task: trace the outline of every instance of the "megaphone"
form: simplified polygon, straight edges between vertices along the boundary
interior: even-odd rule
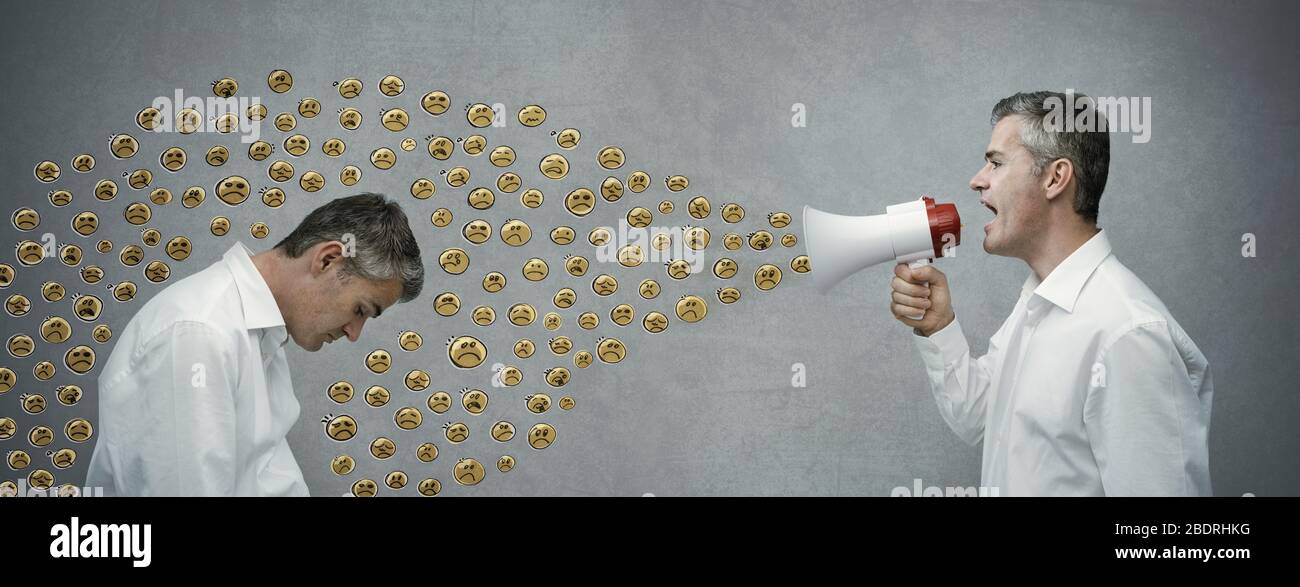
[[[823,294],[847,277],[866,267],[886,262],[904,262],[915,268],[928,264],[932,259],[945,256],[960,243],[961,220],[953,203],[936,204],[932,197],[923,196],[916,200],[888,206],[884,214],[867,216],[848,216],[829,213],[807,206],[803,207],[803,226],[815,284]]]

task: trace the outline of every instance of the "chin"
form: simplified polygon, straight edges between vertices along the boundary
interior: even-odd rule
[[[324,341],[320,339],[315,340],[305,345],[297,336],[291,336],[294,342],[301,348],[309,352],[317,352],[323,347]]]

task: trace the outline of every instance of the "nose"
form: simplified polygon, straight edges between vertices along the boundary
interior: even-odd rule
[[[969,182],[969,186],[973,191],[982,192],[988,189],[988,182],[984,175],[984,170],[983,168],[973,176]]]
[[[356,342],[358,339],[364,325],[365,318],[360,318],[350,322],[344,326],[344,332],[350,342]]]

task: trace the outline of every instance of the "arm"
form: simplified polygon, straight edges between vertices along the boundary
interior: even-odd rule
[[[967,342],[952,309],[950,293],[946,276],[931,264],[913,269],[904,263],[895,266],[895,276],[891,283],[891,310],[897,319],[914,329],[913,340],[925,363],[931,388],[942,416],[952,430],[968,444],[974,445],[982,441],[986,417],[986,397],[994,367],[1001,356],[1001,330],[990,342],[989,352],[977,360],[972,360]]]
[[[985,427],[988,389],[991,384],[991,374],[999,352],[996,340],[990,342],[989,353],[977,359],[972,359],[967,341],[955,316],[951,323],[927,337],[913,334],[913,341],[925,364],[930,385],[941,415],[953,431],[968,444],[975,445],[982,440]]]
[[[238,381],[238,362],[234,351],[218,331],[202,323],[180,322],[159,333],[141,349],[141,366],[134,375],[134,382],[141,386],[138,418],[142,429],[131,435],[137,439],[139,494],[219,496],[235,494],[237,457],[234,391]]]
[[[1084,421],[1106,495],[1206,495],[1210,493],[1206,436],[1209,422],[1208,399],[1208,363],[1195,370],[1206,384],[1198,389],[1164,321],[1139,325],[1122,335],[1100,355],[1093,371],[1084,406]],[[1204,363],[1198,351],[1193,361]]]

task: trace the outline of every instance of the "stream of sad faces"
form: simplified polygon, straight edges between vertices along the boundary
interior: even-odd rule
[[[48,203],[29,202],[12,212],[13,227],[26,234],[42,228],[41,209],[77,209],[69,225],[53,227],[61,247],[33,238],[16,243],[14,264],[0,262],[0,288],[7,288],[33,266],[58,263],[72,278],[47,281],[37,302],[17,293],[7,297],[5,309],[12,316],[49,314],[34,335],[18,332],[6,341],[10,358],[23,362],[42,344],[64,348],[62,369],[92,377],[97,357],[111,350],[112,331],[100,321],[105,304],[135,305],[141,288],[158,288],[201,269],[185,262],[200,247],[226,248],[239,230],[260,241],[297,222],[279,210],[291,199],[366,192],[366,180],[381,174],[410,188],[403,206],[415,226],[427,263],[437,263],[439,290],[421,300],[420,320],[394,335],[391,346],[363,350],[357,358],[337,357],[340,374],[323,392],[336,408],[320,416],[322,432],[338,450],[328,465],[345,495],[366,497],[401,490],[413,482],[418,495],[433,496],[453,487],[468,491],[485,483],[505,483],[531,451],[564,450],[563,414],[581,407],[584,369],[626,368],[637,356],[619,333],[638,328],[653,338],[726,320],[727,307],[764,294],[812,268],[786,211],[749,212],[740,200],[697,193],[685,175],[655,170],[606,138],[593,145],[594,130],[553,123],[541,104],[508,110],[485,97],[454,99],[448,86],[409,90],[398,75],[378,76],[372,90],[358,77],[306,85],[283,69],[266,76],[267,96],[241,97],[241,83],[230,77],[213,82],[205,111],[157,102],[138,111],[125,130],[71,158],[67,172],[53,157],[34,164],[35,181],[49,188]],[[93,437],[93,422],[75,417],[64,425],[65,448],[48,426],[31,427],[28,439],[47,454],[8,453],[9,467],[26,475],[29,487],[76,493],[72,483],[58,484],[54,473],[75,463],[78,448]],[[11,438],[48,405],[39,385],[21,385],[19,374],[30,371],[38,383],[52,379],[61,366],[44,362],[0,367],[0,397],[21,388],[19,414],[0,413],[0,439]],[[139,243],[94,238],[106,224],[119,221],[139,230]],[[64,407],[82,400],[81,386],[57,386],[51,395]],[[413,477],[387,462],[402,453],[414,454],[422,469]],[[85,197],[121,205],[113,216],[76,206]],[[166,224],[187,225],[198,215],[210,234],[174,234]],[[470,437],[489,436],[493,450],[462,451]],[[180,147],[175,133],[203,138],[207,148]],[[486,344],[487,333],[504,331],[512,344]],[[390,371],[401,375],[401,387],[374,383]],[[393,414],[380,425],[367,416],[374,407]],[[222,170],[213,184],[196,181],[212,169]],[[394,441],[409,431],[420,431],[421,441]],[[373,124],[387,132],[352,133]],[[3,480],[0,490],[16,488],[13,480]],[[466,298],[489,300],[468,308]]]

